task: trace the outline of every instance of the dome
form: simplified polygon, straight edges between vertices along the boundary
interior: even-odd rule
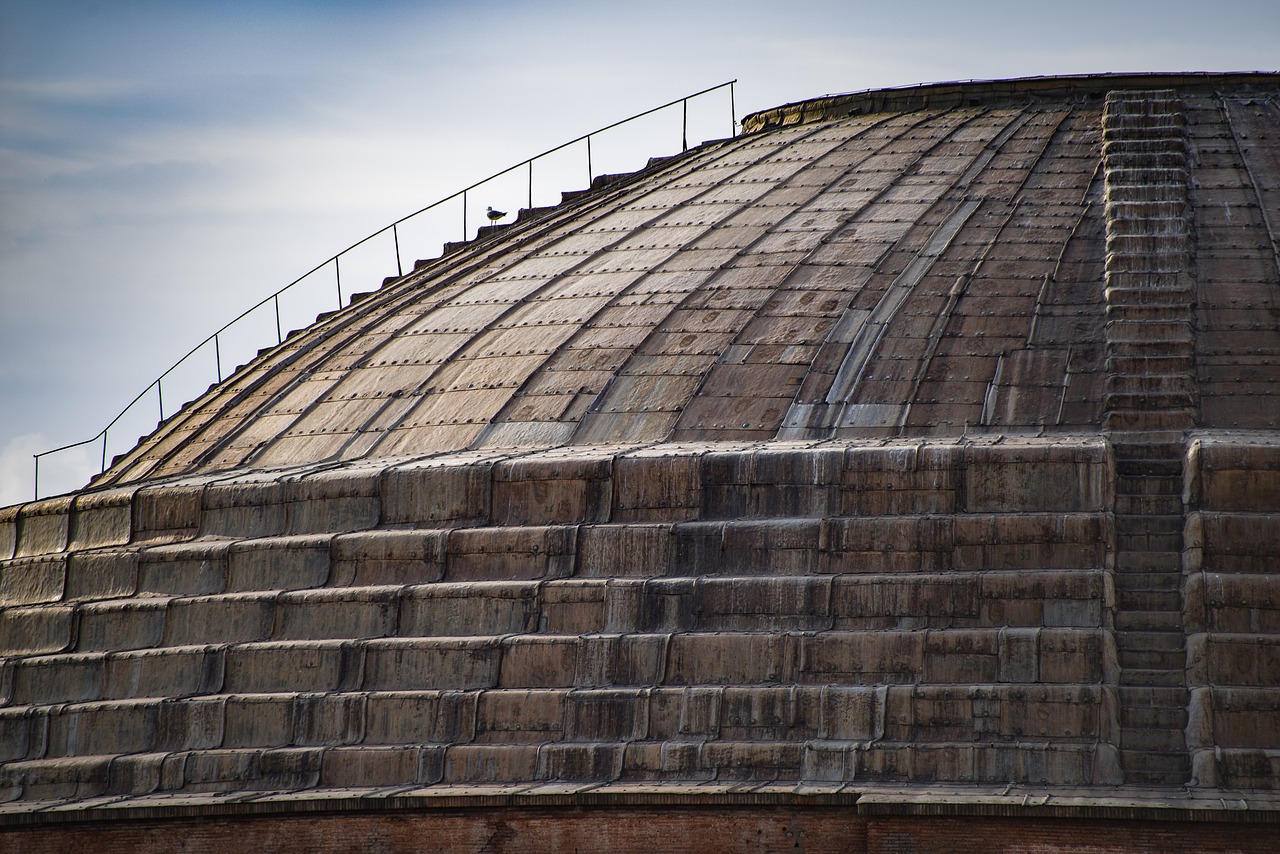
[[[1280,75],[1154,73],[954,83],[823,97],[746,116],[742,133],[613,177],[457,245],[271,348],[165,422],[78,493],[0,510],[0,824],[39,826],[23,843],[65,844],[54,823],[123,835],[138,821],[208,830],[210,816],[283,844],[292,825],[263,817],[325,812],[320,828],[418,826],[473,836],[508,821],[535,848],[540,821],[645,847],[645,828],[746,827],[777,836],[792,821],[826,842],[913,815],[899,830],[923,845],[946,813],[1036,836],[1045,817],[1070,819],[1082,839],[1110,820],[1177,822],[1188,846],[1228,837],[1253,846],[1280,797],[1280,243]],[[1127,824],[1116,839],[1137,851],[1142,827]]]

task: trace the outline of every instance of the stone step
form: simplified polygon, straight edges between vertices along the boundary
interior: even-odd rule
[[[1167,392],[1151,390],[1134,392],[1108,392],[1103,395],[1103,409],[1110,414],[1119,413],[1145,414],[1153,425],[1165,422],[1154,418],[1157,411],[1175,410],[1180,411],[1189,410],[1194,407],[1194,396],[1190,390]]]
[[[1182,631],[1182,617],[1180,613],[1169,611],[1121,611],[1116,613],[1114,619],[1116,629],[1122,631],[1134,630],[1139,631]]]
[[[1118,549],[1122,551],[1167,551],[1180,550],[1182,546],[1182,536],[1180,532],[1167,534],[1157,533],[1118,533],[1116,541]]]
[[[1109,374],[1168,374],[1189,373],[1194,370],[1194,357],[1189,353],[1181,355],[1167,355],[1109,356],[1106,362],[1106,369]]]
[[[1137,708],[1176,709],[1185,711],[1188,700],[1188,692],[1185,686],[1154,686],[1120,685],[1118,691],[1121,708]]]
[[[1184,509],[1180,496],[1162,495],[1158,496],[1118,494],[1115,499],[1115,511],[1117,515],[1158,515],[1177,516],[1181,518]]]
[[[1183,730],[1186,720],[1186,710],[1182,707],[1140,707],[1120,706],[1120,722],[1123,730],[1128,728],[1167,729]]]
[[[1170,752],[1139,751],[1120,749],[1120,763],[1125,775],[1125,783],[1168,786],[1182,785],[1187,779],[1190,772],[1190,759],[1185,753]]]
[[[1185,669],[1185,653],[1178,651],[1173,652],[1150,650],[1139,650],[1119,649],[1118,654],[1118,662],[1124,671],[1158,670],[1175,671],[1181,671]]]
[[[1136,324],[1115,325],[1111,336],[1106,339],[1106,354],[1108,358],[1120,357],[1125,358],[1161,357],[1189,354],[1194,353],[1194,342],[1190,334],[1165,337],[1151,334],[1151,330],[1139,330]],[[1142,337],[1137,332],[1146,332]]]
[[[1180,498],[1182,494],[1183,484],[1179,468],[1179,474],[1175,476],[1162,475],[1158,476],[1150,475],[1117,473],[1116,484],[1116,496],[1176,496]]]
[[[1118,534],[1182,534],[1185,522],[1182,514],[1148,515],[1122,514],[1117,512],[1115,519],[1115,529]]]
[[[1115,585],[1117,593],[1133,591],[1172,591],[1176,593],[1181,589],[1182,575],[1180,571],[1153,572],[1136,570],[1117,570],[1115,577]]]
[[[1117,590],[1117,608],[1127,611],[1149,611],[1153,612],[1162,611],[1181,612],[1181,596],[1179,591],[1139,590]]]
[[[1196,410],[1192,407],[1177,409],[1153,409],[1141,402],[1137,407],[1122,409],[1104,409],[1104,430],[1111,431],[1168,430],[1170,429],[1189,430],[1195,426]]]
[[[1122,478],[1127,477],[1161,477],[1177,479],[1180,485],[1183,472],[1183,462],[1181,458],[1156,458],[1152,459],[1117,459],[1115,463],[1117,475]],[[1123,484],[1118,483],[1118,487]]]
[[[1176,687],[1185,685],[1185,671],[1181,669],[1177,670],[1155,669],[1132,669],[1122,668],[1119,679],[1120,685],[1147,687]]]
[[[1181,656],[1185,648],[1185,636],[1180,632],[1153,632],[1130,631],[1116,633],[1117,648],[1123,650],[1152,650],[1176,653]]]
[[[1121,726],[1120,745],[1122,750],[1175,754],[1185,750],[1185,739],[1183,731],[1179,728],[1132,728]]]
[[[1175,398],[1194,399],[1196,388],[1194,378],[1184,373],[1161,374],[1145,373],[1132,375],[1116,374],[1108,377],[1105,386],[1105,396],[1119,400],[1129,396],[1151,399]],[[1181,442],[1176,451],[1181,452]]]

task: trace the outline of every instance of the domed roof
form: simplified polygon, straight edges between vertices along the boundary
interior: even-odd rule
[[[481,235],[286,339],[170,419],[81,493],[0,510],[0,825],[41,823],[42,844],[74,848],[53,822],[214,816],[229,845],[244,821],[282,848],[300,844],[282,813],[329,810],[387,830],[411,809],[411,827],[506,821],[509,806],[590,848],[578,819],[701,833],[706,816],[764,834],[763,804],[781,821],[822,819],[962,812],[1064,818],[1188,818],[1174,837],[1207,841],[1229,821],[1273,823],[1280,812],[1280,313],[1280,75],[1104,75],[932,86],[822,98],[748,116],[743,136],[707,144]],[[812,824],[809,839],[843,845],[849,827]]]
[[[743,135],[702,146],[480,240],[418,269],[286,341],[189,406],[98,480],[102,485],[170,475],[481,449],[595,444],[1097,431],[1103,425],[1107,323],[1124,314],[1105,300],[1106,263],[1126,248],[1155,248],[1199,265],[1184,321],[1193,339],[1193,424],[1221,428],[1276,428],[1280,417],[1280,342],[1276,332],[1274,159],[1263,141],[1276,135],[1273,75],[1068,78],[928,87],[823,99],[748,117]],[[1131,143],[1104,144],[1106,92],[1151,84],[1197,93],[1177,108],[1178,146],[1139,166]],[[1138,217],[1169,234],[1108,235],[1108,223]],[[1129,201],[1108,196],[1109,185],[1132,180],[1162,182]],[[1209,92],[1225,85],[1235,94],[1220,100]]]

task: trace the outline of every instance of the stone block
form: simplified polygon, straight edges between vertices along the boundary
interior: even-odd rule
[[[495,457],[460,459],[448,455],[417,463],[389,468],[382,473],[382,524],[394,525],[407,523],[425,527],[483,523],[489,519],[491,476]]]
[[[606,603],[608,613],[605,631],[609,633],[632,633],[688,631],[694,628],[694,591],[698,582],[697,578],[676,578],[672,579],[628,580],[614,580],[609,582]]]
[[[84,800],[102,795],[108,790],[110,766],[113,756],[85,756],[8,763],[0,768],[0,788],[17,788],[21,793],[21,799],[31,801],[54,800]]]
[[[251,642],[226,649],[225,680],[223,690],[233,693],[317,692],[340,690],[346,680],[355,678],[349,669],[358,667],[358,652],[337,641]]]
[[[729,686],[724,689],[721,702],[720,723],[720,738],[726,741],[800,741],[813,737],[818,733],[820,721],[820,689],[815,686]]]
[[[498,581],[564,577],[572,574],[576,541],[576,528],[569,526],[509,527],[457,529],[450,532],[447,547],[446,578],[451,581]]]
[[[833,629],[913,628],[944,627],[960,622],[971,621],[978,616],[980,576],[972,573],[875,575],[867,574],[839,576],[833,579],[831,612]]]
[[[331,570],[329,584],[333,586],[402,585],[438,582],[444,573],[448,532],[444,530],[371,530],[337,536],[331,543]]]
[[[582,637],[579,645],[574,685],[578,688],[624,686],[653,686],[662,682],[668,656],[669,635],[664,634],[630,634],[626,635],[591,635]]]
[[[319,782],[322,762],[325,751],[318,748],[280,748],[263,751],[258,760],[257,773],[253,782],[255,788],[290,791],[315,787]]]
[[[156,726],[160,705],[154,701],[124,701],[120,702],[94,703],[63,707],[50,715],[46,756],[104,755],[148,752],[155,749]]]
[[[283,483],[282,498],[285,505],[285,533],[293,535],[335,533],[367,529],[378,526],[381,512],[380,490],[382,474],[375,469],[354,468],[314,472],[297,479],[288,479]]]
[[[834,741],[855,740],[859,741],[883,739],[885,735],[885,726],[887,686],[840,686],[832,685],[821,687],[819,698],[819,714],[817,738]]]
[[[807,683],[841,683],[853,685],[911,683],[919,680],[924,660],[924,632],[849,632],[831,631],[796,638],[798,653],[797,681]]]
[[[829,627],[831,620],[831,578],[820,576],[785,576],[765,578],[698,578],[694,594],[695,625],[699,631],[762,631],[819,630]]]
[[[15,557],[26,557],[56,554],[64,551],[68,545],[72,496],[64,496],[30,503],[20,506],[17,522],[17,537]]]
[[[254,592],[170,599],[166,612],[163,645],[176,646],[212,644],[237,644],[267,640],[271,638],[276,619],[276,602],[278,594],[269,592]]]
[[[160,546],[146,549],[139,554],[137,574],[137,590],[139,594],[176,595],[203,595],[223,592],[227,588],[228,565],[231,542],[223,540],[213,540]]]
[[[73,550],[79,550],[126,545],[132,540],[132,498],[138,486],[77,494],[73,500],[69,532],[69,547]]]
[[[595,782],[616,780],[622,775],[624,744],[545,744],[538,752],[536,779],[543,780],[585,781]]]
[[[576,576],[590,578],[637,577],[656,577],[670,574],[675,560],[675,540],[672,526],[668,524],[624,524],[620,525],[584,525],[579,530],[576,559]]]
[[[430,584],[407,589],[403,594],[398,634],[403,637],[457,637],[478,635],[491,636],[537,631],[538,627],[538,585],[534,582],[506,582],[492,581]]]
[[[345,588],[317,590],[293,591],[280,594],[276,602],[276,620],[274,637],[279,640],[313,640],[369,638],[386,637],[397,633],[400,610],[400,590],[396,588]]]
[[[225,698],[224,710],[225,720],[222,743],[218,746],[228,748],[262,748],[292,744],[296,729],[294,696],[290,694],[266,694],[231,695]]]
[[[48,654],[67,651],[72,643],[73,609],[69,607],[58,607],[45,605],[34,607],[14,607],[0,610],[0,657]]]
[[[100,551],[72,553],[68,556],[64,595],[65,601],[78,601],[123,598],[133,595],[137,588],[139,554],[135,549],[123,550],[105,549]]]
[[[964,459],[965,473],[964,507],[968,512],[1047,511],[1069,512],[1100,511],[1108,506],[1107,471],[1104,446],[1099,444],[1073,448],[1057,446],[966,446]]]
[[[164,634],[168,598],[130,599],[88,603],[81,606],[78,615],[79,621],[76,647],[82,652],[142,649],[155,647],[160,644]]]
[[[133,499],[133,543],[149,544],[184,541],[198,536],[201,524],[204,486],[199,484],[186,485],[167,484],[159,486],[143,487],[136,492]]]
[[[625,742],[645,738],[649,730],[649,689],[634,690],[577,690],[568,695],[565,739],[582,742]]]
[[[110,764],[108,789],[109,793],[130,796],[148,795],[155,792],[161,787],[163,769],[167,754],[161,753],[145,753],[114,757]]]
[[[178,702],[164,702],[160,704],[156,730],[156,749],[174,752],[212,749],[224,743],[226,697],[200,697],[196,698],[186,698]]]
[[[787,634],[743,633],[690,633],[671,635],[670,649],[664,685],[746,685],[784,682],[794,677],[797,637]]]
[[[500,685],[504,688],[569,688],[574,686],[577,674],[579,639],[572,636],[546,636],[527,635],[507,638],[502,641]]]
[[[703,744],[699,753],[699,763],[703,768],[715,769],[717,778],[729,780],[748,780],[797,779],[800,773],[803,744],[796,742],[712,741]]]
[[[475,736],[479,692],[427,691],[369,693],[366,700],[364,728],[364,744],[369,745],[437,744],[470,742]]]
[[[295,731],[289,743],[300,745],[347,745],[360,743],[364,737],[365,712],[367,699],[365,694],[301,694],[294,699],[295,719]]]
[[[200,535],[204,537],[249,538],[279,537],[286,532],[287,517],[282,484],[274,481],[233,481],[207,484],[202,499]]]
[[[998,669],[997,678],[999,682],[1029,684],[1039,682],[1039,641],[1041,630],[1037,628],[1020,628],[1004,627],[999,630],[998,639]]]
[[[0,605],[9,606],[31,605],[59,601],[63,596],[66,579],[67,557],[59,556],[16,558],[0,566]]]
[[[1038,673],[1040,683],[1076,683],[1080,684],[1101,683],[1106,663],[1102,630],[1059,628],[1045,628],[1040,632]]]
[[[544,582],[538,589],[541,618],[534,628],[553,634],[578,634],[605,632],[609,613],[608,596],[611,590],[604,580],[593,580],[567,579]]]
[[[6,561],[14,558],[17,545],[18,529],[18,518],[23,505],[12,505],[7,507],[0,507],[0,561]]]
[[[492,522],[496,525],[547,525],[586,522],[608,522],[612,500],[612,456],[558,456],[538,455],[499,462],[494,466],[492,487]]]
[[[699,455],[665,449],[660,451],[643,451],[616,457],[613,464],[613,520],[622,523],[645,523],[678,521],[697,518],[701,507],[701,464]]]
[[[466,690],[488,688],[498,684],[500,662],[503,657],[496,638],[435,638],[431,639],[385,639],[366,642],[364,689],[381,691],[430,690]]]
[[[253,784],[258,776],[258,760],[261,750],[220,750],[198,751],[186,754],[182,769],[182,777],[178,787],[188,792],[211,792],[232,791],[249,788],[262,788]]]
[[[377,788],[432,783],[435,778],[422,779],[420,772],[424,763],[424,753],[436,755],[437,763],[443,759],[443,748],[422,748],[415,746],[397,747],[337,747],[325,752],[321,766],[320,786],[334,788]]]
[[[505,745],[453,744],[445,748],[443,782],[452,784],[469,783],[490,783],[531,782],[537,779],[539,745]]]
[[[29,758],[34,752],[37,756],[45,754],[48,728],[48,711],[29,708],[8,708],[0,710],[0,767],[9,762]]]
[[[120,653],[109,658],[105,665],[105,682],[103,697],[112,699],[180,697],[190,695],[214,693],[221,689],[223,682],[223,655],[221,649],[206,647],[183,647]]]
[[[699,755],[703,743],[699,741],[650,741],[627,743],[624,748],[623,765],[623,777],[628,780],[651,780],[662,783],[677,781],[709,781],[715,779],[716,769],[701,766]]]
[[[324,586],[329,579],[330,567],[330,535],[309,535],[289,537],[275,537],[237,542],[231,546],[228,558],[227,592],[237,592],[264,590],[294,590]]]
[[[922,681],[934,683],[990,683],[996,681],[998,669],[998,631],[989,629],[953,630],[929,631],[925,634]]]
[[[682,741],[711,739],[719,736],[721,703],[725,687],[693,686],[682,688],[656,688],[651,691],[648,715],[649,731],[647,737],[662,741]]]
[[[745,575],[801,575],[818,573],[821,568],[821,547],[823,539],[823,525],[819,519],[773,519],[757,521],[731,521],[724,524],[718,567],[710,567],[702,574]]]
[[[1280,685],[1280,636],[1247,635],[1211,635],[1203,641],[1203,672],[1214,687],[1262,687]],[[1188,638],[1188,661],[1196,654],[1196,638]],[[1193,664],[1188,670],[1199,671]]]
[[[20,659],[13,662],[13,678],[10,703],[14,705],[39,705],[80,702],[101,699],[104,695],[104,659],[98,654],[79,654]]]
[[[565,735],[565,712],[569,691],[565,689],[535,689],[531,690],[488,690],[481,692],[477,704],[475,728],[476,743],[533,744],[562,740]]]

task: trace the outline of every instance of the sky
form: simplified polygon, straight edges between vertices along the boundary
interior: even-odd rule
[[[359,239],[475,182],[585,133],[734,78],[732,106],[724,88],[689,102],[689,143],[729,136],[734,116],[826,94],[938,81],[1099,72],[1275,70],[1280,66],[1280,4],[1273,0],[1106,0],[987,2],[841,2],[480,0],[466,2],[301,0],[74,0],[0,0],[0,507],[33,498],[34,453],[94,437],[141,392],[142,397],[108,433],[108,458],[127,448],[217,378],[218,356],[207,345],[164,379],[158,396],[152,382],[218,327]],[[398,270],[394,244],[384,235],[301,282],[281,297],[282,330],[303,327],[355,291],[369,291]],[[520,170],[469,193],[466,221],[458,201],[442,205],[399,229],[402,265],[439,255],[441,242],[474,234],[488,204],[510,212],[528,203],[528,173]],[[677,107],[592,138],[592,172],[630,171],[681,148],[681,113]],[[41,458],[40,497],[79,488],[100,468],[104,446],[98,442]],[[534,202],[545,205],[588,182],[584,147],[580,143],[534,165]],[[218,338],[223,375],[277,339],[272,303]]]

